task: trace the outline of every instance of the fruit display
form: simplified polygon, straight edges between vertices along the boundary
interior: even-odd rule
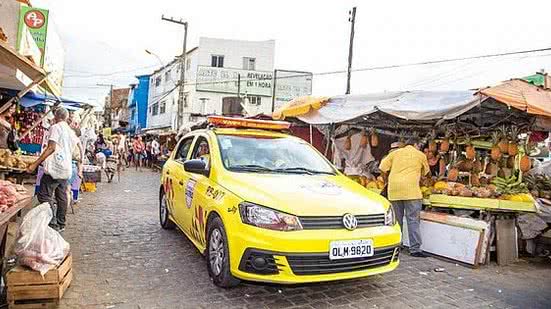
[[[374,189],[381,190],[383,189],[385,184],[384,179],[380,176],[376,178],[371,176],[367,177],[368,176],[358,176],[357,178],[357,182],[363,186],[368,189]]]
[[[496,192],[503,196],[509,196],[524,193],[529,193],[528,189],[527,184],[523,182],[520,178],[518,178],[513,175],[505,178],[500,177],[496,177],[492,180],[492,184],[496,185]]]
[[[536,198],[540,198],[551,199],[551,177],[544,175],[540,174],[534,175],[531,174],[524,176],[524,180],[532,196]]]
[[[20,110],[16,116],[18,130],[20,135],[24,134],[27,131],[31,128],[33,124],[40,120],[45,110],[43,106],[37,106],[33,107],[27,108]],[[20,140],[20,143],[27,144],[41,144],[45,133],[45,129],[40,125],[32,129],[31,133],[26,136]]]
[[[11,168],[16,169],[26,169],[28,165],[34,161],[29,162],[28,158],[29,156],[22,157],[21,155],[13,154],[10,150],[6,149],[0,149],[0,166],[3,167]]]

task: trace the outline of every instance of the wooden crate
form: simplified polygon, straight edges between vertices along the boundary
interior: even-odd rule
[[[35,271],[23,266],[18,266],[9,271],[6,275],[7,287],[7,297],[9,308],[18,309],[49,308],[55,308],[72,281],[73,277],[72,264],[72,257],[70,253],[59,266],[49,271],[42,277],[39,272]]]

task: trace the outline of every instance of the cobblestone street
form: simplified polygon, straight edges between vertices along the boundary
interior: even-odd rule
[[[418,308],[422,307],[439,308],[551,308],[551,265],[529,263],[524,261],[508,267],[485,266],[479,269],[472,269],[434,258],[414,259],[404,254],[399,268],[391,273],[359,280],[297,286],[280,286],[256,284],[242,284],[237,288],[226,290],[215,287],[209,280],[204,259],[180,231],[164,231],[159,227],[157,197],[159,174],[149,171],[138,172],[125,171],[121,183],[99,184],[97,193],[85,193],[82,201],[75,209],[75,214],[68,214],[68,225],[64,235],[71,245],[74,258],[75,279],[62,302],[61,308],[316,308]],[[444,272],[434,272],[437,267],[445,268]]]

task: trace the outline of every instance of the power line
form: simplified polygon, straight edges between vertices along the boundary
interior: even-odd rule
[[[462,61],[466,60],[477,59],[501,57],[505,56],[525,54],[546,51],[551,51],[551,47],[547,48],[512,52],[495,54],[482,55],[469,57],[453,58],[430,61],[382,66],[368,67],[356,69],[352,69],[353,72],[369,71],[391,69],[415,66],[437,64]],[[313,76],[321,76],[338,74],[342,74],[348,72],[345,70],[341,70],[337,71],[331,71],[312,73],[298,73],[294,75],[289,75],[276,78],[279,80],[282,79],[293,78],[312,75]],[[226,79],[228,80],[206,81],[201,81],[190,83],[184,83],[184,85],[195,86],[199,85],[214,84],[237,82],[239,79]],[[544,55],[535,55],[523,57],[522,59],[534,57],[538,57],[551,56],[551,54]],[[247,79],[241,78],[240,82],[253,81],[259,80],[255,78]],[[72,88],[78,88],[77,86]],[[179,85],[178,83],[175,88]]]

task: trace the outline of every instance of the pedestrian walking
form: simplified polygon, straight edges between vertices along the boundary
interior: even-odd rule
[[[144,158],[145,146],[140,136],[136,136],[135,138],[132,146],[134,155],[134,163],[136,170],[137,171],[141,171],[142,163],[142,162]]]
[[[408,233],[410,245],[409,249],[411,256],[418,257],[426,257],[421,249],[422,241],[420,231],[420,213],[422,209],[422,195],[419,183],[421,176],[428,174],[430,170],[426,156],[420,151],[414,147],[416,141],[411,139],[405,147],[396,150],[390,153],[381,162],[379,167],[388,186],[388,198],[392,205],[401,228],[403,227],[403,218],[405,214],[408,227]]]
[[[50,203],[50,206],[57,205],[56,213],[50,224],[55,229],[61,232],[64,230],[66,221],[66,212],[68,204],[67,188],[68,182],[72,175],[72,152],[77,143],[77,137],[66,121],[68,117],[68,112],[65,108],[59,107],[54,110],[54,124],[49,128],[47,145],[38,159],[27,167],[27,172],[31,173],[35,171],[39,165],[43,163],[44,170],[44,174],[40,180],[39,189],[37,196],[40,203]]]

